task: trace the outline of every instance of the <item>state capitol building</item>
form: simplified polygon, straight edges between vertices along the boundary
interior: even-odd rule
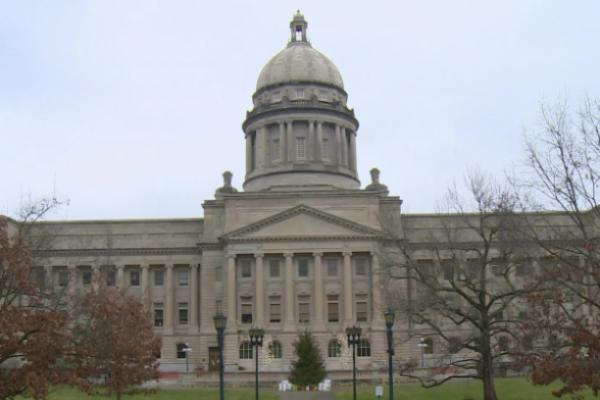
[[[362,375],[387,368],[384,309],[388,306],[386,296],[387,279],[378,250],[381,242],[391,234],[382,227],[382,219],[395,222],[393,235],[423,247],[422,260],[434,262],[427,248],[427,235],[440,227],[443,216],[434,214],[405,215],[401,213],[402,200],[379,181],[379,170],[371,169],[371,182],[362,186],[357,174],[358,120],[348,101],[341,74],[333,62],[312,46],[307,37],[307,21],[297,12],[290,24],[291,36],[286,47],[267,62],[258,76],[252,107],[242,124],[246,163],[243,190],[232,186],[232,173],[224,172],[223,186],[202,204],[204,217],[176,219],[60,221],[42,222],[54,238],[51,249],[45,250],[33,274],[47,286],[74,295],[92,284],[94,275],[142,299],[151,312],[156,332],[162,337],[161,371],[186,371],[186,344],[190,346],[189,367],[201,372],[218,370],[218,349],[213,317],[220,310],[227,316],[224,363],[226,373],[251,373],[254,369],[254,355],[247,333],[253,325],[264,329],[265,335],[259,361],[261,371],[281,380],[289,370],[298,333],[308,330],[317,338],[330,377],[351,370],[351,353],[346,342],[345,328],[356,324],[363,329],[357,352],[357,367]],[[401,317],[394,329],[396,360],[422,357],[418,338],[408,338]],[[447,351],[433,336],[427,339],[425,358]]]

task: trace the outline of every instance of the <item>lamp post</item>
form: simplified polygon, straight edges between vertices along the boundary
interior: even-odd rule
[[[353,400],[356,400],[356,345],[358,345],[360,341],[360,337],[362,332],[361,327],[353,326],[346,328],[346,333],[348,342],[348,346],[352,346],[352,354],[353,376]]]
[[[388,396],[389,400],[393,400],[393,376],[392,357],[394,354],[393,345],[392,328],[394,323],[395,317],[394,311],[389,307],[384,313],[386,328],[387,337],[388,367]]]
[[[255,400],[258,400],[259,391],[258,364],[258,348],[262,347],[264,334],[264,330],[259,328],[254,327],[249,330],[250,342],[252,347],[256,349],[255,354]]]
[[[224,400],[224,363],[223,359],[224,339],[224,332],[226,325],[227,318],[219,311],[213,318],[215,329],[217,330],[217,334],[219,354],[219,386],[220,392],[219,399]]]
[[[425,338],[421,337],[420,340],[420,341],[417,346],[420,347],[421,351],[421,368],[424,368],[424,356],[425,348],[429,347],[427,346],[429,345],[425,342]]]

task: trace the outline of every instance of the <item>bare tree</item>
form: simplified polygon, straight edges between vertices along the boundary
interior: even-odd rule
[[[530,219],[529,234],[546,255],[546,260],[540,266],[546,278],[544,295],[532,298],[531,304],[536,316],[529,328],[539,342],[553,345],[541,347],[529,355],[529,361],[534,367],[533,383],[546,384],[559,379],[565,385],[554,393],[558,396],[590,387],[596,394],[600,389],[600,278],[600,209],[599,205],[600,163],[600,102],[587,99],[578,113],[572,114],[565,103],[551,106],[542,106],[542,128],[539,134],[529,138],[526,144],[526,152],[530,175],[525,183],[531,191],[533,207],[556,209],[556,213],[541,213]]]
[[[420,380],[424,387],[433,387],[454,379],[474,378],[483,381],[484,400],[495,400],[494,367],[502,360],[510,357],[509,343],[521,343],[522,339],[517,328],[520,303],[536,290],[535,279],[527,279],[531,258],[527,246],[522,239],[519,216],[515,212],[519,201],[512,191],[477,173],[472,173],[466,180],[469,198],[464,201],[456,188],[449,189],[444,212],[432,218],[433,232],[428,238],[398,238],[392,238],[391,243],[382,250],[384,262],[392,279],[398,283],[397,289],[389,294],[399,310],[407,316],[410,325],[409,336],[425,337],[430,335],[445,346],[447,356],[439,360],[439,366],[446,366],[443,374],[425,376],[410,365],[403,369],[403,374]]]

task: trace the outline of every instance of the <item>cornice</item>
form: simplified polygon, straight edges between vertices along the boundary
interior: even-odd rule
[[[33,257],[72,257],[76,256],[80,257],[95,256],[129,256],[168,255],[198,255],[202,253],[202,250],[198,247],[182,247],[180,248],[131,248],[109,249],[65,249],[43,250],[33,252]]]
[[[347,242],[354,241],[378,241],[383,238],[376,236],[343,235],[331,236],[311,235],[313,236],[270,236],[246,238],[237,238],[223,239],[227,244],[244,243],[273,242],[298,242],[317,241],[322,242],[343,241]]]

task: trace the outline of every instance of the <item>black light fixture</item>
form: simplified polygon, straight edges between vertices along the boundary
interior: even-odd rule
[[[259,328],[254,327],[249,330],[250,342],[252,347],[255,348],[255,355],[254,353],[255,359],[255,399],[258,400],[259,393],[258,362],[258,348],[262,347],[264,335],[264,330]]]
[[[354,326],[346,328],[346,333],[348,342],[348,346],[352,346],[352,354],[353,376],[353,400],[356,400],[356,346],[360,343],[360,339],[362,331],[360,327]]]
[[[393,344],[393,337],[392,328],[394,323],[395,317],[394,311],[389,307],[384,313],[387,337],[388,369],[388,396],[389,400],[393,400],[393,375],[392,356],[394,355]]]
[[[213,318],[215,329],[217,330],[217,334],[219,354],[219,386],[220,392],[219,399],[224,400],[224,363],[223,359],[224,341],[224,331],[226,326],[227,320],[226,316],[219,311]]]

